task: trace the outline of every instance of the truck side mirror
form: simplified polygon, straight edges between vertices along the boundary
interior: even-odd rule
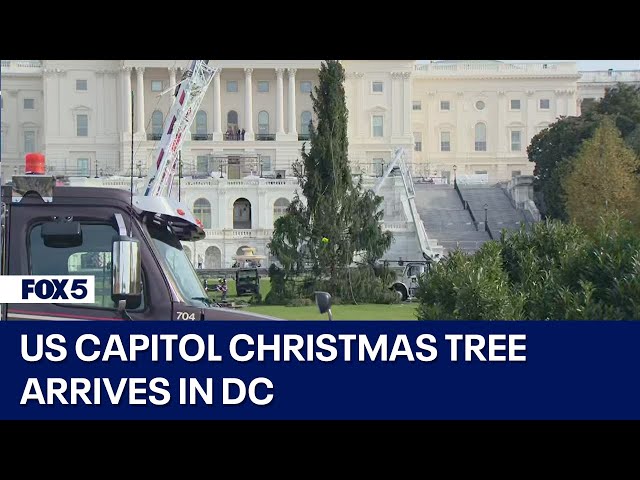
[[[316,298],[316,303],[318,307],[321,314],[327,313],[329,320],[332,320],[331,303],[331,295],[326,292],[315,292]]]
[[[113,242],[112,249],[112,300],[118,304],[123,300],[126,301],[126,309],[134,309],[139,307],[142,301],[141,280],[141,264],[140,245],[139,241],[131,237],[124,236],[120,236]]]

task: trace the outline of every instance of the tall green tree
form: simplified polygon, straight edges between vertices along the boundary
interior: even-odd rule
[[[603,216],[610,211],[618,211],[623,218],[636,223],[640,212],[640,181],[636,173],[638,166],[638,158],[623,140],[613,118],[606,116],[594,133],[592,138],[584,141],[577,155],[571,163],[571,168],[565,179],[566,207],[569,218],[588,232],[594,232],[599,225]]]
[[[534,137],[527,150],[529,160],[535,163],[534,174],[536,178],[533,184],[537,194],[536,201],[541,212],[547,217],[568,220],[565,202],[564,177],[570,169],[568,163],[577,153],[583,141],[590,138],[604,116],[612,116],[623,138],[636,154],[640,156],[640,88],[623,84],[607,89],[605,96],[578,117],[563,117]]]
[[[604,97],[596,103],[594,111],[602,115],[610,115],[615,117],[615,123],[623,138],[627,138],[640,124],[640,86],[636,86],[620,83],[615,86],[606,90]]]
[[[563,173],[566,169],[566,164],[577,152],[582,142],[591,136],[597,124],[593,117],[563,117],[547,128],[534,136],[527,150],[529,161],[535,162],[534,175],[534,189],[539,192],[538,201],[538,207],[543,214],[548,217],[566,220],[567,216],[564,201],[564,194],[562,180]]]
[[[310,148],[303,147],[301,160],[294,163],[293,168],[302,192],[301,196],[296,195],[286,214],[275,222],[273,238],[269,245],[271,252],[281,260],[285,269],[292,273],[294,268],[301,265],[311,267],[316,275],[329,277],[335,283],[339,270],[352,264],[355,256],[361,256],[369,260],[380,258],[391,245],[392,233],[382,231],[380,224],[383,213],[380,207],[383,198],[363,189],[361,179],[356,183],[352,177],[348,157],[347,123],[348,119],[344,87],[345,72],[339,61],[330,60],[323,63],[319,71],[319,84],[311,95],[316,121],[310,124]]]

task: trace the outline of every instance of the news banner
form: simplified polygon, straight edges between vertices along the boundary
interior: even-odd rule
[[[281,420],[476,419],[640,419],[640,388],[636,379],[640,361],[637,345],[640,332],[637,322],[521,322],[315,321],[247,321],[158,321],[140,322],[0,322],[0,359],[1,363],[0,419],[266,419]],[[93,301],[93,277],[4,277],[0,277],[0,303],[73,303]]]

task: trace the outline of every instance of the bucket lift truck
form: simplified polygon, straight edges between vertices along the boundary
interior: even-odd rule
[[[10,185],[2,186],[1,275],[93,275],[95,279],[95,302],[91,304],[3,304],[0,313],[0,320],[243,320],[271,319],[264,316],[220,308],[210,301],[180,242],[197,240],[205,237],[202,224],[187,207],[169,197],[176,169],[177,155],[215,71],[206,60],[193,60],[175,91],[174,101],[166,121],[155,159],[142,191],[135,195],[132,187],[131,191],[94,187],[72,187],[59,185],[55,177],[45,175],[44,164],[30,175],[14,176]]]
[[[395,170],[399,172],[403,182],[404,194],[402,201],[405,214],[407,218],[414,226],[417,236],[419,247],[424,261],[392,261],[403,268],[401,275],[390,288],[398,293],[403,301],[415,296],[418,286],[418,278],[428,271],[431,264],[439,262],[443,254],[432,248],[424,225],[419,215],[415,201],[415,192],[413,180],[408,166],[405,161],[406,153],[404,149],[399,148],[395,150],[394,158],[384,171],[383,175],[376,183],[372,190],[376,196],[387,179]]]

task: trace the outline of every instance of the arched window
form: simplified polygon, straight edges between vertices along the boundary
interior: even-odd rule
[[[194,212],[195,217],[199,219],[202,223],[204,228],[207,229],[211,228],[211,205],[208,200],[203,198],[198,198],[194,203],[193,214]]]
[[[288,199],[284,198],[279,198],[274,202],[274,206],[273,217],[274,222],[285,214],[290,203]]]
[[[245,198],[239,198],[234,202],[233,209],[233,229],[252,229],[251,214],[251,203]]]
[[[261,135],[265,135],[269,134],[269,113],[265,111],[260,111],[258,114],[258,134]]]
[[[301,114],[301,134],[304,135],[309,135],[309,125],[311,121],[312,117],[312,115],[310,111],[303,111]]]
[[[152,114],[152,133],[154,137],[162,136],[163,124],[163,114],[160,110],[155,110]],[[153,139],[158,139],[157,137]]]
[[[211,246],[206,249],[205,254],[204,268],[208,269],[215,269],[222,268],[221,253],[220,249],[215,246]]]
[[[483,123],[477,123],[475,126],[475,151],[487,151],[486,132],[486,125]]]
[[[196,115],[196,134],[201,135],[207,135],[207,115],[205,111],[199,110]]]

